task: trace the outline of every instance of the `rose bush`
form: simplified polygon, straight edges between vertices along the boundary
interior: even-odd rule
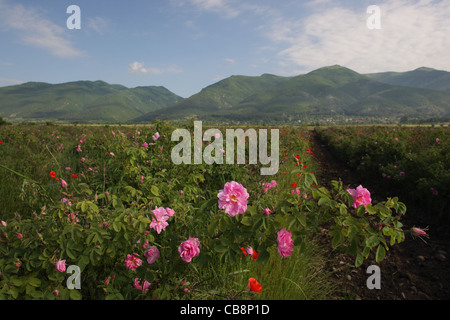
[[[303,137],[292,130],[298,138],[287,140],[280,174],[265,181],[256,165],[173,165],[169,154],[175,143],[168,138],[175,128],[164,121],[144,130],[106,130],[96,134],[74,133],[61,147],[59,135],[39,136],[44,145],[39,147],[52,161],[42,169],[41,178],[33,178],[2,165],[12,174],[24,179],[30,188],[23,191],[25,197],[31,201],[32,214],[16,214],[2,220],[0,231],[0,299],[166,299],[181,298],[193,291],[182,285],[187,277],[196,278],[200,284],[211,276],[206,270],[217,270],[225,267],[229,273],[242,258],[243,250],[258,263],[266,263],[274,252],[286,259],[291,259],[295,248],[301,252],[312,233],[320,234],[325,223],[332,243],[355,255],[355,264],[360,265],[373,249],[379,262],[388,248],[404,239],[400,217],[407,209],[396,197],[373,206],[367,199],[357,202],[340,182],[334,182],[332,191],[319,186],[312,171],[312,151]],[[81,273],[81,290],[71,290],[67,288],[65,266],[78,265]],[[256,279],[251,286],[255,292],[262,292]],[[70,157],[64,155],[65,148],[70,150]],[[10,136],[4,144],[14,141]],[[290,156],[291,149],[299,152]]]

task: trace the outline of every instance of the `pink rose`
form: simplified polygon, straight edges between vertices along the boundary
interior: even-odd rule
[[[150,224],[150,228],[155,230],[159,235],[168,225],[167,220],[169,219],[169,215],[168,215],[166,210],[162,207],[155,207],[155,209],[151,212],[156,216],[152,218],[152,222]]]
[[[170,208],[166,208],[166,212],[169,217],[172,217],[175,213],[175,211],[174,210]]]
[[[243,214],[247,209],[247,200],[249,196],[246,189],[240,184],[234,181],[225,183],[224,189],[219,191],[218,198],[219,198],[218,203],[219,209],[225,209],[225,212],[231,216],[235,216],[238,214]]]
[[[271,214],[271,210],[269,208],[265,208],[264,211],[264,215],[269,216]]]
[[[277,242],[278,246],[277,248],[278,252],[281,256],[286,257],[291,256],[291,253],[293,250],[294,243],[292,239],[292,233],[285,230],[287,229],[284,228],[277,232]]]
[[[417,236],[420,237],[425,236],[428,234],[425,231],[419,228],[415,227],[413,227],[412,229],[411,227],[411,232],[413,236]]]
[[[61,179],[61,186],[62,188],[66,188],[68,185],[68,183],[63,179]]]
[[[156,132],[152,137],[152,138],[155,142],[160,136],[159,132]]]
[[[56,270],[60,272],[65,272],[66,268],[65,262],[67,261],[65,260],[61,260],[56,262]]]
[[[144,255],[147,259],[147,262],[150,264],[154,263],[156,260],[156,259],[160,257],[160,253],[156,246],[152,246],[146,251],[145,251]]]
[[[139,282],[142,280],[135,278],[134,281],[134,287],[139,290],[145,292],[147,291],[150,285],[150,283],[148,281],[144,280],[144,282],[141,286]]]
[[[4,221],[1,221],[1,225],[4,227],[8,226],[6,225],[8,224]]]
[[[366,205],[371,203],[371,196],[369,191],[365,188],[364,189],[361,185],[354,189],[347,189],[347,191],[351,194],[354,199],[353,206],[355,208],[357,208],[361,205]]]
[[[192,258],[199,255],[200,251],[199,247],[200,243],[197,238],[189,238],[188,240],[181,243],[178,249],[180,256],[184,261],[188,263],[191,262]]]
[[[128,269],[136,270],[138,267],[142,265],[142,260],[131,254],[128,254],[125,260],[125,265],[127,268]]]

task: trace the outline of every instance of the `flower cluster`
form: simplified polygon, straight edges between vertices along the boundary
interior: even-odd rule
[[[220,190],[218,196],[219,200],[218,203],[219,209],[225,209],[225,212],[231,216],[235,216],[238,214],[243,214],[247,209],[247,200],[249,196],[246,189],[240,184],[234,181],[225,183],[224,189]]]
[[[152,217],[152,221],[150,224],[150,228],[153,229],[159,234],[168,226],[168,224],[167,220],[175,214],[174,210],[170,208],[156,207],[155,208],[152,212],[154,215],[154,217]]]

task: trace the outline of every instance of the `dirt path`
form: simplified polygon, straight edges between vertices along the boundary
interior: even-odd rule
[[[430,238],[425,242],[418,238],[414,239],[408,234],[404,243],[395,245],[387,252],[386,257],[381,263],[377,263],[374,259],[366,261],[360,268],[354,268],[354,257],[331,251],[332,257],[329,267],[335,277],[343,283],[343,296],[350,299],[377,300],[446,300],[450,298],[450,240],[448,226],[430,226]],[[312,133],[311,140],[314,156],[321,166],[316,175],[320,184],[328,186],[330,180],[342,180],[344,184],[354,188],[361,184],[371,191],[372,199],[379,201],[385,201],[386,197],[381,190],[377,189],[361,179],[343,163],[336,161],[330,153],[326,146],[321,144],[316,135]],[[366,283],[371,274],[365,273],[369,265],[379,265],[381,272],[381,289],[368,289]],[[403,220],[404,230],[414,226],[427,227],[420,223],[407,220],[407,214]]]

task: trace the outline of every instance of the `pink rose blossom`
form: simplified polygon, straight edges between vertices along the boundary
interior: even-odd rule
[[[175,213],[175,211],[174,210],[170,208],[166,208],[166,212],[169,217],[172,217]]]
[[[148,144],[149,143],[145,142],[141,145],[145,148],[148,148]]]
[[[166,210],[162,207],[155,207],[155,208],[152,212],[155,216],[156,217],[152,217],[152,221],[150,224],[150,228],[155,230],[159,235],[168,225],[167,220],[169,219],[169,215],[168,215]]]
[[[147,259],[147,262],[150,264],[154,263],[160,256],[160,253],[156,246],[152,246],[146,251],[145,251],[144,255]]]
[[[68,185],[68,183],[63,179],[61,179],[61,186],[62,188],[66,188]]]
[[[225,183],[224,189],[220,190],[218,196],[219,199],[218,202],[219,209],[225,209],[225,212],[231,216],[235,216],[238,214],[243,214],[247,209],[247,200],[249,196],[246,189],[240,184],[234,181]]]
[[[285,230],[287,229],[284,228],[277,232],[277,248],[278,252],[281,256],[286,257],[291,256],[291,253],[293,250],[294,243],[292,239],[292,233]]]
[[[361,205],[366,205],[371,203],[371,196],[369,191],[365,188],[364,189],[361,185],[354,189],[347,189],[347,191],[351,194],[354,199],[353,206],[355,208],[357,208]]]
[[[180,256],[185,262],[190,263],[193,257],[198,256],[200,252],[200,251],[199,247],[200,243],[197,238],[189,238],[189,239],[181,243],[178,249]]]
[[[4,227],[8,226],[7,225],[5,221],[1,221],[1,225]]]
[[[65,272],[66,268],[65,262],[67,261],[65,260],[61,260],[56,262],[56,270],[60,272]]]
[[[155,142],[160,136],[159,132],[156,132],[152,137],[152,138]]]
[[[269,208],[265,208],[264,211],[264,215],[269,216],[271,214],[271,210]]]
[[[131,254],[128,254],[125,260],[125,265],[127,268],[128,269],[136,270],[138,267],[142,265],[142,260]]]
[[[24,236],[20,233],[17,233],[17,238],[20,239]]]
[[[411,232],[413,236],[417,236],[420,237],[425,236],[428,234],[425,231],[419,228],[415,227],[413,227],[412,229],[411,227]]]
[[[144,280],[144,282],[141,286],[140,284],[141,280],[137,278],[135,278],[134,281],[134,287],[139,290],[145,292],[147,291],[150,285],[150,283],[148,281]]]

